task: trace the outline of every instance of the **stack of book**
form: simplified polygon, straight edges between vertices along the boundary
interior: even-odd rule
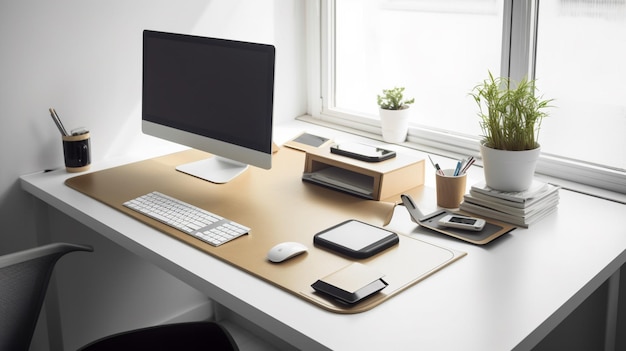
[[[460,206],[461,210],[492,218],[523,227],[527,227],[555,211],[559,202],[559,187],[536,180],[534,180],[531,186],[528,190],[520,192],[505,192],[492,189],[486,186],[485,182],[481,182],[471,186],[469,194],[464,195],[464,200]]]

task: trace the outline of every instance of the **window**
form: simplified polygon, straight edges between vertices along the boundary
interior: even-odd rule
[[[536,76],[539,80],[544,94],[557,99],[549,121],[545,121],[541,136],[544,149],[552,154],[607,166],[616,169],[626,169],[626,50],[622,49],[626,41],[626,0],[562,0],[540,2],[539,8],[536,62]]]
[[[459,133],[477,135],[480,131],[472,110],[475,103],[468,95],[469,89],[487,75],[488,70],[499,73],[502,35],[502,6],[498,7],[495,1],[474,1],[478,5],[476,11],[466,6],[456,7],[445,1],[380,1],[338,0],[335,7],[335,108],[357,113],[377,119],[378,111],[376,96],[381,90],[398,86],[406,87],[406,96],[415,97],[417,102],[412,108],[412,120],[414,124],[453,131]]]
[[[308,12],[318,12],[320,55],[311,72],[320,76],[312,86],[322,95],[311,94],[311,113],[314,118],[359,132],[380,134],[376,96],[384,89],[404,85],[408,97],[415,97],[408,144],[429,151],[434,148],[443,153],[478,155],[479,128],[476,105],[468,93],[491,72],[495,75],[507,75],[516,80],[526,76],[537,78],[539,91],[546,97],[555,99],[549,116],[543,123],[539,141],[542,145],[542,156],[537,172],[599,187],[626,193],[626,83],[626,50],[621,49],[621,43],[626,42],[626,0],[561,0],[557,1],[467,0],[321,0],[321,6]]]

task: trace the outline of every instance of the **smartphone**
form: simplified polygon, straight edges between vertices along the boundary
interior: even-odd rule
[[[334,145],[330,148],[331,153],[341,155],[360,160],[370,162],[378,162],[392,158],[396,156],[395,151],[385,149],[369,145],[357,143],[342,143]]]
[[[455,215],[446,215],[440,219],[437,223],[440,225],[448,227],[463,229],[475,231],[481,231],[484,227],[486,222],[482,219],[471,217]]]

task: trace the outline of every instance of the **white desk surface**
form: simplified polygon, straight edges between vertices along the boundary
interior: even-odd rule
[[[526,229],[517,229],[486,246],[476,246],[435,234],[421,234],[402,206],[397,208],[389,228],[425,241],[466,252],[467,256],[366,313],[347,315],[331,313],[317,307],[210,256],[63,185],[64,179],[76,175],[58,171],[31,174],[21,178],[23,189],[46,203],[85,224],[97,232],[156,265],[203,292],[212,299],[271,332],[299,349],[366,350],[381,349],[460,350],[493,350],[526,349],[533,347],[598,287],[626,262],[626,228],[616,222],[626,214],[624,205],[564,190],[560,190],[561,200],[557,212]],[[434,209],[434,178],[427,175],[426,194],[421,205],[425,212]],[[142,156],[131,156],[120,159],[102,161],[91,166],[93,171],[139,160]],[[318,128],[296,123],[282,131],[288,133]],[[482,177],[482,169],[474,168],[468,180],[468,186]]]

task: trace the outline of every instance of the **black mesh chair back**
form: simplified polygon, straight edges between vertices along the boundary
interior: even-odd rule
[[[55,243],[19,252],[0,256],[0,351],[9,350],[13,351],[28,350],[30,345],[53,269],[57,261],[66,254],[75,251],[93,251],[93,247],[63,243]],[[228,331],[218,323],[209,321],[175,323],[148,327],[107,336],[82,347],[80,351],[125,350],[149,350],[153,351],[166,350],[238,350],[238,346]]]
[[[92,251],[92,247],[63,243],[54,243],[48,245],[0,256],[0,350],[28,350],[42,306],[52,271],[57,261],[65,254],[76,251]]]

